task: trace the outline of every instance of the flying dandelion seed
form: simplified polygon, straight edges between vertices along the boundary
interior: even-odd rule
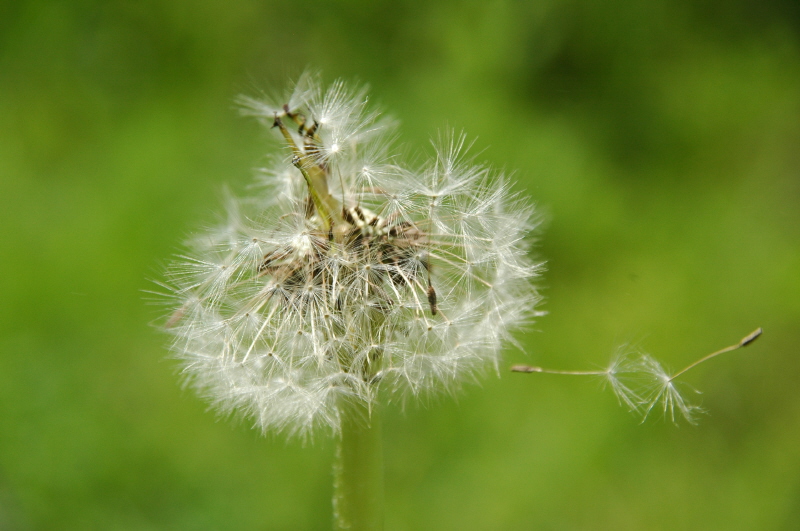
[[[611,388],[620,404],[625,406],[631,411],[640,413],[644,422],[654,411],[662,410],[663,416],[675,423],[681,418],[692,424],[697,424],[697,415],[705,412],[701,407],[688,401],[680,391],[677,378],[699,365],[717,356],[749,346],[764,332],[759,328],[743,338],[737,343],[716,351],[697,360],[673,374],[668,373],[658,361],[648,354],[628,351],[625,347],[620,348],[605,370],[577,371],[557,370],[525,365],[515,365],[510,368],[511,372],[588,376],[594,376],[602,378],[605,385]]]

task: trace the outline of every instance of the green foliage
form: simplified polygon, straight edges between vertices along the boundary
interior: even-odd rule
[[[0,9],[0,514],[0,530],[319,529],[330,527],[332,443],[322,439],[306,449],[214,420],[192,394],[176,389],[173,362],[165,362],[167,337],[147,324],[162,314],[143,300],[177,241],[214,216],[223,182],[241,190],[265,150],[266,138],[257,125],[233,112],[234,96],[282,86],[308,65],[328,75],[369,82],[379,102],[401,120],[402,138],[419,145],[445,124],[465,131],[487,149],[478,157],[508,170],[549,215],[537,252],[549,265],[545,278],[548,315],[520,339],[527,353],[509,351],[507,361],[573,369],[604,365],[618,343],[635,342],[675,369],[736,340],[759,325],[766,333],[754,346],[700,366],[684,379],[704,390],[703,407],[711,412],[696,428],[652,419],[642,426],[590,382],[507,373],[425,409],[389,407],[384,418],[387,529],[789,529],[800,519],[800,401],[797,396],[800,302],[800,17],[794,2],[510,2],[306,2],[75,2],[9,2]]]

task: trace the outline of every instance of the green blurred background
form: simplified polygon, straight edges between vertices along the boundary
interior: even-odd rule
[[[800,4],[793,0],[607,1],[263,2],[258,1],[3,1],[0,10],[0,530],[206,530],[329,529],[333,443],[322,436],[311,447],[259,435],[245,425],[218,421],[190,391],[182,391],[165,347],[168,338],[151,325],[161,310],[147,304],[144,292],[189,232],[215,218],[224,183],[242,191],[270,144],[263,129],[234,110],[233,97],[281,86],[307,66],[321,69],[328,81],[338,77],[370,83],[374,98],[399,119],[406,144],[423,148],[440,127],[463,129],[476,141],[482,159],[511,172],[548,217],[537,251],[549,264],[543,285],[548,315],[520,337],[527,353],[508,351],[507,362],[575,369],[604,365],[618,344],[632,341],[675,369],[762,326],[765,335],[753,346],[702,366],[685,376],[710,412],[697,427],[652,418],[642,425],[594,382],[555,376],[501,373],[459,395],[418,407],[386,409],[387,529],[553,530],[800,529]]]

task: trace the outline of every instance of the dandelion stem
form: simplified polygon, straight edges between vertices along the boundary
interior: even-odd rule
[[[382,530],[384,505],[383,492],[383,466],[380,417],[376,407],[369,409],[366,404],[360,402],[343,407],[341,438],[338,445],[334,467],[334,530],[367,531]]]
[[[736,344],[724,348],[707,355],[692,363],[676,373],[669,378],[669,381],[673,381],[678,377],[696,366],[708,360],[724,353],[730,352],[749,345],[762,334],[763,330],[759,328],[746,336]]]

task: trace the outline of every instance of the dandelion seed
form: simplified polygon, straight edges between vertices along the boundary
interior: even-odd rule
[[[762,334],[762,329],[758,328],[735,344],[716,351],[701,358],[675,373],[670,375],[657,360],[648,354],[632,352],[625,348],[620,348],[606,369],[591,371],[573,371],[555,370],[525,365],[515,365],[510,368],[511,372],[553,374],[602,377],[606,385],[611,388],[621,405],[625,405],[629,410],[641,413],[643,422],[654,410],[661,410],[664,416],[676,424],[681,417],[691,424],[696,424],[698,414],[705,412],[702,408],[686,400],[678,388],[679,383],[676,379],[698,365],[724,353],[730,352],[750,345]]]
[[[344,405],[356,403],[371,409],[381,388],[403,397],[453,391],[483,370],[497,366],[501,350],[513,330],[538,315],[533,309],[539,297],[532,283],[541,268],[527,257],[527,233],[536,225],[531,205],[510,190],[506,179],[467,157],[465,136],[451,133],[439,137],[432,160],[417,168],[404,167],[391,155],[390,122],[368,107],[365,89],[352,90],[340,81],[323,90],[314,75],[306,75],[280,100],[240,99],[244,114],[253,115],[279,134],[285,150],[260,172],[259,185],[251,197],[228,201],[227,223],[194,239],[186,255],[178,258],[168,272],[173,310],[166,323],[174,338],[172,350],[181,362],[185,379],[220,411],[249,417],[258,429],[306,437],[317,428],[341,431]]]
[[[701,358],[673,374],[669,375],[656,360],[647,355],[643,355],[640,362],[644,373],[649,374],[652,380],[644,394],[643,404],[644,418],[648,416],[653,409],[660,405],[662,412],[674,423],[678,419],[678,414],[691,424],[695,424],[697,414],[702,413],[703,409],[686,401],[677,388],[677,378],[697,366],[715,357],[750,345],[763,333],[762,329],[758,328],[735,344],[716,351]]]

